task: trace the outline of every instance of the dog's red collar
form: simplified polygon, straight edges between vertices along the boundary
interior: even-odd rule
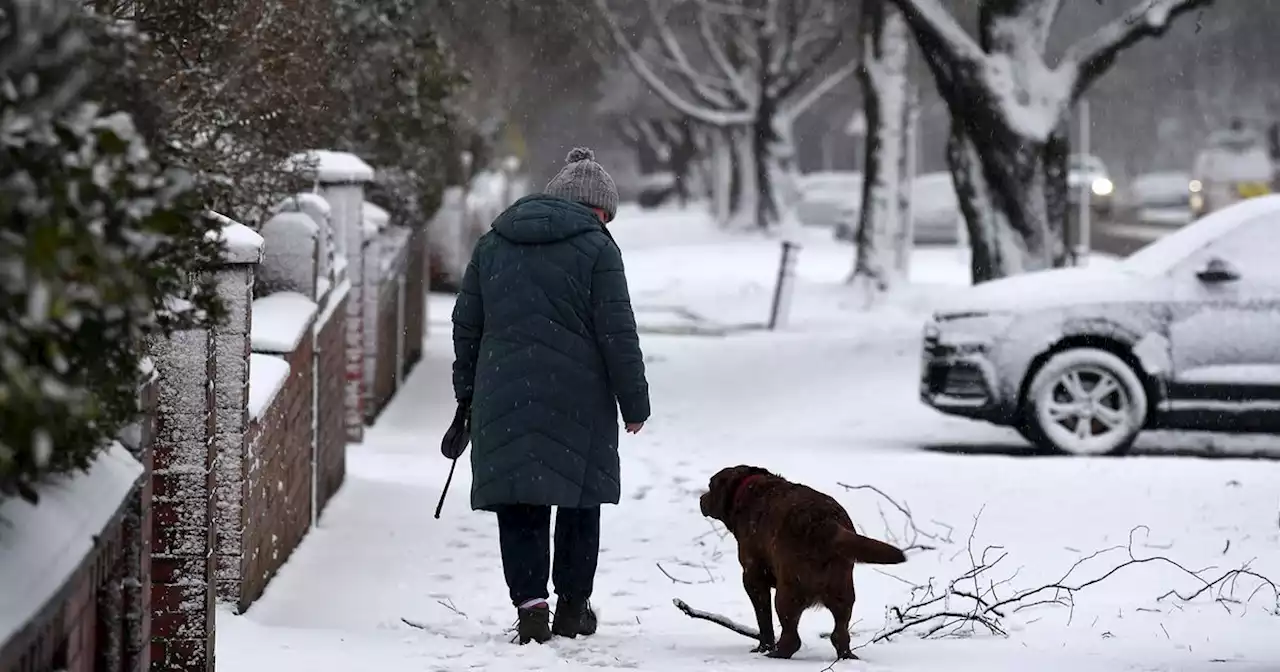
[[[745,493],[747,487],[754,482],[764,478],[764,474],[752,474],[742,479],[736,488],[732,502],[733,510],[739,509],[739,501]]]

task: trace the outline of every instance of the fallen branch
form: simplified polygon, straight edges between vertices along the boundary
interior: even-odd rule
[[[951,538],[953,527],[936,521],[931,522],[945,529],[945,533],[933,533],[923,530],[915,521],[913,513],[905,502],[900,503],[882,490],[870,484],[852,485],[839,482],[836,483],[847,491],[867,490],[876,494],[901,513],[905,520],[905,528],[901,536],[895,533],[882,509],[880,509],[880,515],[885,527],[886,541],[902,549],[905,553],[915,551],[936,550],[938,544],[949,544],[954,543]],[[932,544],[921,543],[921,538],[935,543]]]
[[[1068,624],[1074,615],[1075,594],[1105,581],[1128,568],[1148,564],[1163,564],[1176,569],[1202,584],[1196,591],[1185,594],[1173,589],[1155,599],[1160,602],[1172,596],[1183,602],[1189,602],[1208,593],[1230,613],[1230,604],[1249,604],[1259,593],[1269,589],[1274,600],[1271,612],[1280,616],[1280,587],[1270,579],[1250,569],[1248,565],[1228,571],[1213,580],[1206,579],[1203,574],[1215,568],[1193,570],[1165,556],[1138,557],[1134,554],[1135,536],[1139,530],[1149,531],[1144,525],[1132,528],[1126,545],[1105,548],[1076,560],[1059,579],[1051,583],[1000,596],[1001,588],[1011,582],[1019,572],[996,582],[985,577],[1008,556],[1000,546],[988,546],[980,553],[975,553],[973,542],[981,512],[976,516],[966,549],[970,559],[970,568],[958,577],[941,586],[930,583],[913,587],[909,604],[888,609],[888,624],[861,646],[887,640],[910,631],[919,631],[922,638],[954,636],[967,628],[969,633],[980,627],[993,635],[1008,636],[1002,621],[1008,614],[1043,606],[1059,606],[1068,608]],[[1127,559],[1093,578],[1072,583],[1071,578],[1085,562],[1117,550],[1125,550]],[[1243,599],[1235,597],[1237,581],[1241,578],[1255,579],[1259,584]]]
[[[693,619],[710,621],[739,634],[759,642],[759,631],[754,628],[741,624],[720,614],[698,610],[691,607],[681,599],[675,598],[672,603],[683,613]]]

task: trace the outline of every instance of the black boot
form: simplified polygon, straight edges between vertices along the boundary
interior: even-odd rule
[[[522,645],[531,642],[544,643],[552,638],[552,631],[549,624],[549,608],[545,602],[526,608],[518,608],[518,619],[517,630],[518,642]]]
[[[564,637],[575,638],[580,635],[587,636],[595,634],[598,626],[597,616],[590,606],[589,601],[584,600],[580,601],[561,598],[558,602],[554,620],[551,630],[553,634]]]

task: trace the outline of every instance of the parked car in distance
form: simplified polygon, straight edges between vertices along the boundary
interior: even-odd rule
[[[1143,223],[1181,225],[1191,220],[1190,200],[1192,195],[1190,174],[1182,171],[1162,171],[1141,174],[1135,177],[1128,190],[1131,205],[1138,220]]]
[[[1099,157],[1091,154],[1072,154],[1068,160],[1068,187],[1070,196],[1073,202],[1078,202],[1084,190],[1088,190],[1091,209],[1104,216],[1108,216],[1114,211],[1114,199],[1115,185],[1105,165]]]
[[[1196,157],[1189,186],[1192,193],[1190,204],[1194,216],[1199,217],[1245,199],[1271,193],[1274,176],[1274,168],[1267,148],[1261,136],[1237,121],[1229,127],[1209,134],[1204,147]]]
[[[945,171],[918,175],[913,182],[912,197],[912,208],[914,224],[914,233],[913,240],[915,245],[953,245],[962,242],[963,219],[951,174]]]
[[[1178,229],[1114,264],[1036,272],[984,283],[968,290],[957,303],[935,313],[924,328],[921,400],[941,412],[1013,427],[1038,447],[1075,455],[1118,454],[1128,449],[1142,429],[1162,429],[1273,433],[1280,430],[1280,272],[1280,235],[1280,196],[1271,195],[1234,204]]]
[[[963,219],[951,174],[946,171],[917,175],[912,184],[912,209],[914,225],[913,244],[918,245],[953,245],[963,242]],[[835,234],[839,240],[853,240],[860,212],[861,199],[856,203],[842,203]]]
[[[798,181],[799,201],[796,208],[796,217],[802,225],[833,228],[838,238],[842,234],[836,230],[841,221],[842,212],[857,211],[861,204],[863,181],[862,173],[853,171],[827,171],[804,174]]]

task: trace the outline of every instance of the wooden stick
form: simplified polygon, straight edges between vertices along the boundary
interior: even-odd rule
[[[681,599],[676,598],[672,601],[676,607],[687,616],[696,619],[710,621],[755,641],[759,642],[759,631],[748,626],[736,622],[722,615],[698,610],[691,607]]]

